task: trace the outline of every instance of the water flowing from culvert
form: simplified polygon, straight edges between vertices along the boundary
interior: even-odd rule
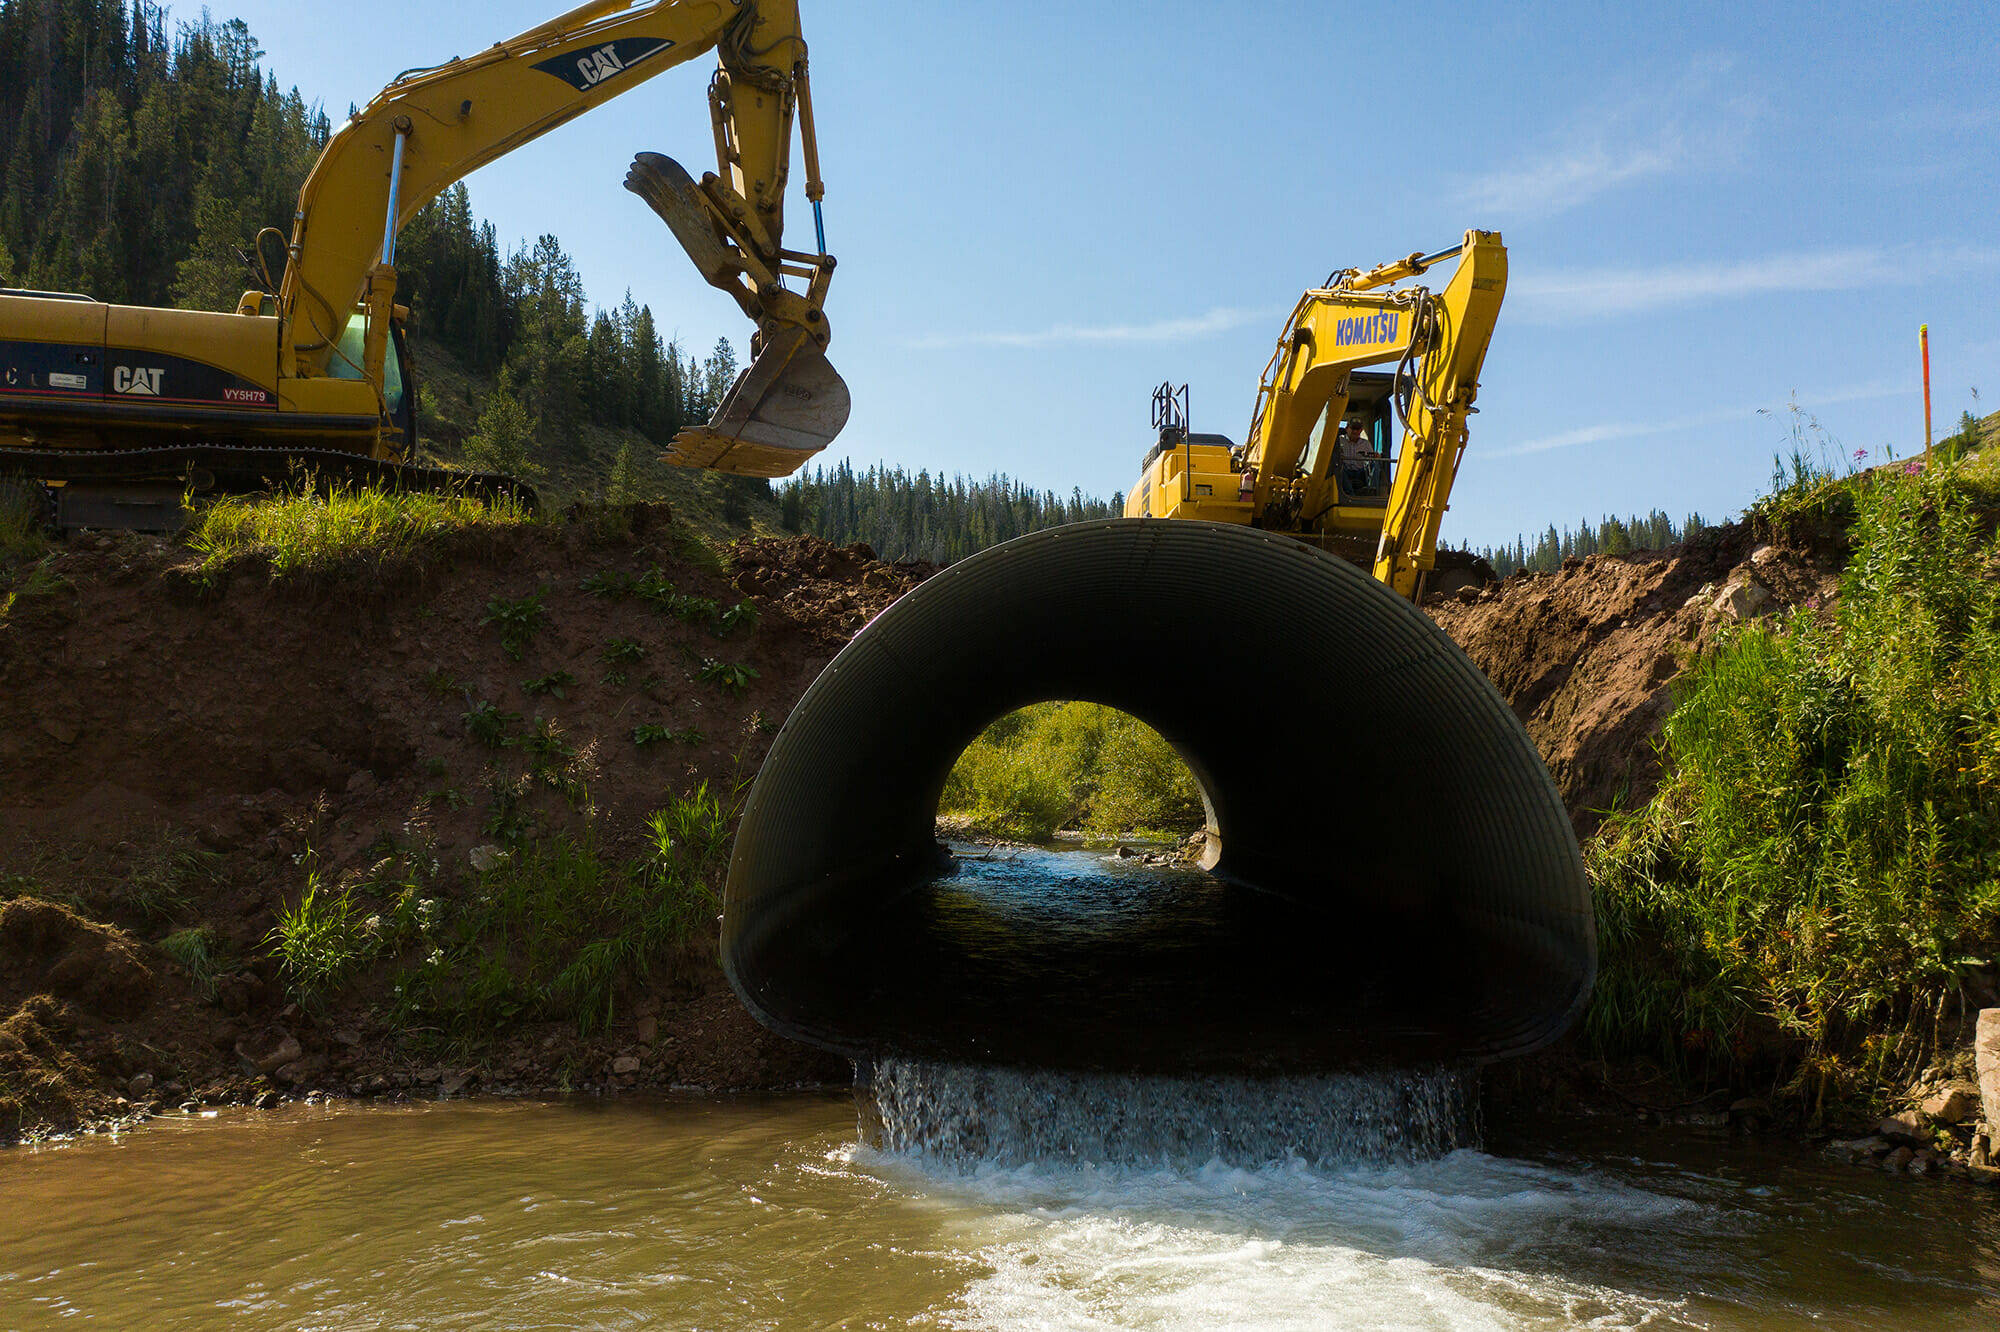
[[[1457,1332],[1591,1328],[1988,1332],[2000,1322],[2000,1195],[1953,1181],[1921,1181],[1828,1163],[1801,1149],[1615,1123],[1489,1123],[1490,1148],[1422,1160],[1335,1165],[1290,1159],[1262,1166],[1079,1163],[959,1164],[856,1144],[852,1101],[845,1095],[776,1098],[440,1103],[223,1112],[212,1119],[170,1118],[124,1138],[0,1152],[0,1327],[196,1329],[703,1328],[742,1332],[876,1327],[944,1332],[1269,1332],[1386,1327]]]
[[[862,1137],[886,1150],[951,1162],[1008,1166],[1086,1162],[1197,1167],[1213,1162],[1245,1167],[1294,1160],[1326,1165],[1415,1161],[1478,1145],[1476,1082],[1468,1072],[1438,1069],[1378,1074],[1267,1078],[1137,1076],[1012,1069],[887,1058],[875,1062],[858,1092]]]
[[[1316,1163],[1415,1161],[1478,1145],[1476,1076],[1469,1070],[1434,1067],[1374,1073],[1260,1076],[1221,1073],[1147,1074],[977,1064],[897,1054],[858,1065],[857,1097],[863,1141],[948,1162],[1010,1165],[1074,1162],[1199,1166],[1212,1161],[1249,1166],[1293,1159]],[[1249,909],[1233,886],[1190,866],[1158,863],[1160,856],[1078,848],[983,847],[954,843],[955,870],[875,917],[869,926],[889,937],[931,939],[952,958],[956,988],[980,1001],[933,1009],[934,1022],[991,1029],[1040,1010],[1046,1021],[1087,1029],[1109,1024],[1135,1033],[1132,1048],[1206,1042],[1226,1056],[1229,1050],[1196,1012],[1240,1023],[1248,985],[1235,978],[1281,968],[1267,910]],[[1261,1022],[1295,1042],[1310,1040],[1314,1009],[1295,1009],[1260,996]],[[1313,922],[1286,920],[1296,934]]]

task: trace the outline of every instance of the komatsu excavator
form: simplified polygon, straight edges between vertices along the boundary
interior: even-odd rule
[[[1483,360],[1505,292],[1508,260],[1499,233],[1473,230],[1455,247],[1429,255],[1418,253],[1367,271],[1339,270],[1299,299],[1264,372],[1245,443],[1239,447],[1221,435],[1188,433],[1186,386],[1156,390],[1153,421],[1160,433],[1126,502],[1125,517],[1187,518],[1255,525],[1330,550],[1370,567],[1375,577],[1409,600],[1471,581],[1462,571],[1439,569],[1438,531],[1466,442]],[[1395,285],[1453,257],[1460,262],[1441,291]]]
[[[59,527],[177,528],[186,491],[258,490],[304,468],[326,479],[437,489],[465,486],[533,498],[518,482],[415,467],[415,396],[394,267],[397,230],[441,191],[470,172],[662,72],[715,48],[720,62],[708,89],[718,169],[697,182],[671,158],[640,153],[625,180],[667,223],[709,282],[729,292],[756,323],[751,361],[707,424],[676,436],[673,460],[747,475],[784,476],[836,437],[849,415],[847,387],[823,355],[830,335],[823,307],[835,261],[825,250],[816,138],[796,0],[596,0],[471,56],[401,74],[331,138],[300,192],[281,280],[244,293],[234,313],[117,306],[72,293],[0,292],[0,472],[47,487]],[[819,246],[814,254],[783,248],[783,207],[796,116]]]

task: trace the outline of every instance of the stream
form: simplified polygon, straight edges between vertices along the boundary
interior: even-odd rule
[[[851,1097],[433,1102],[396,1107],[310,1106],[163,1117],[138,1133],[0,1153],[0,1327],[327,1329],[463,1327],[781,1329],[1795,1328],[1990,1329],[2000,1324],[2000,1198],[1957,1181],[1916,1180],[1822,1162],[1803,1150],[1624,1124],[1570,1123],[1552,1140],[1491,1125],[1488,1146],[1418,1163],[1358,1166],[957,1166],[859,1146]]]
[[[893,1060],[872,1070],[880,1104],[850,1096],[493,1099],[384,1105],[337,1102],[163,1116],[137,1132],[0,1152],[0,1327],[304,1329],[448,1328],[897,1329],[1374,1329],[1703,1328],[1982,1329],[2000,1328],[2000,1195],[1957,1180],[1918,1179],[1829,1163],[1800,1145],[1594,1118],[1493,1122],[1476,1138],[1454,1075],[1247,1082],[1002,1074]],[[1021,971],[1043,992],[1101,984],[1088,959],[1107,904],[1144,919],[1162,957],[1215,908],[1205,879],[1063,851],[965,861],[960,874],[914,905],[963,931],[968,970]],[[1015,946],[1028,928],[1062,946]]]

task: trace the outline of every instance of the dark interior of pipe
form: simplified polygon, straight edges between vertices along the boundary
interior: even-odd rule
[[[1490,1059],[1535,1049],[1561,1033],[1586,997],[1595,964],[1588,895],[1566,813],[1526,733],[1491,686],[1426,616],[1341,560],[1247,528],[1123,519],[1035,534],[965,561],[917,588],[867,628],[800,700],[761,771],[740,828],[725,905],[723,964],[746,1005],[773,1029],[861,1058],[884,1054],[1128,1072],[1317,1072]],[[1099,701],[1143,719],[1175,745],[1202,786],[1221,851],[1211,873],[1146,887],[1051,883],[1041,910],[1031,883],[1009,882],[1005,902],[982,901],[933,836],[938,794],[956,756],[992,720],[1029,702],[1057,698]],[[1079,896],[1101,904],[1080,929],[1068,901]]]

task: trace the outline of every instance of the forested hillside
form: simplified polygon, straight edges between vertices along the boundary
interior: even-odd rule
[[[255,261],[260,230],[270,277],[279,277],[298,190],[332,131],[327,114],[264,69],[255,37],[241,20],[179,19],[147,0],[7,0],[0,19],[0,283],[41,289],[81,291],[114,302],[226,310],[267,276]],[[553,234],[505,254],[491,224],[478,220],[462,183],[425,208],[400,237],[399,274],[418,343],[421,431],[443,461],[511,449],[558,492],[605,489],[626,455],[619,482],[633,492],[667,487],[657,448],[688,420],[705,419],[735,373],[735,354],[725,341],[702,358],[661,337],[651,308],[627,298],[614,308],[591,310],[576,267]],[[705,480],[738,508],[767,498],[767,486]],[[495,385],[502,387],[500,410],[483,426]]]
[[[1519,571],[1543,573],[1556,571],[1565,559],[1601,554],[1623,556],[1639,551],[1662,551],[1711,525],[1698,513],[1690,514],[1683,523],[1675,524],[1664,511],[1655,509],[1643,518],[1635,514],[1625,519],[1609,515],[1593,526],[1586,518],[1573,528],[1557,529],[1552,523],[1532,545],[1520,536],[1513,545],[1478,550],[1502,578]]]
[[[858,474],[846,462],[784,484],[782,514],[768,482],[669,467],[660,452],[683,425],[707,419],[737,373],[737,354],[725,338],[701,356],[662,336],[654,311],[627,293],[614,307],[593,307],[574,263],[553,233],[507,251],[461,182],[427,206],[399,235],[399,297],[411,307],[422,450],[431,461],[501,470],[536,480],[555,504],[580,494],[620,501],[668,498],[713,535],[785,529],[874,545],[883,556],[948,562],[1030,530],[1116,513],[1117,502],[1033,490],[1006,475],[977,482],[879,466]],[[148,0],[4,0],[0,15],[0,285],[83,292],[111,302],[233,310],[241,292],[279,277],[299,188],[332,131],[328,115],[266,69],[254,35],[242,20],[182,19]]]
[[[1119,497],[1101,500],[1074,489],[1067,498],[1052,491],[1038,492],[1002,473],[978,482],[880,465],[859,473],[844,461],[831,469],[813,468],[779,485],[777,495],[784,529],[815,534],[841,545],[864,540],[885,560],[917,559],[946,564],[1026,533],[1063,524],[1115,516],[1123,510]]]

